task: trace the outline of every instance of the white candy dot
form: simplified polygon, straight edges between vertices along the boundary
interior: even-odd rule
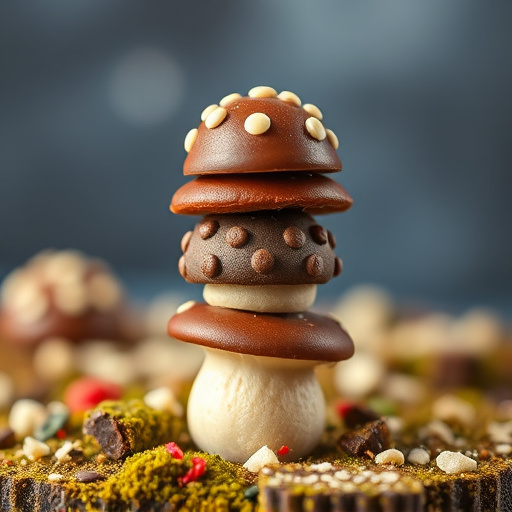
[[[44,456],[50,454],[50,448],[47,444],[37,440],[32,437],[28,436],[24,439],[23,448],[23,452],[26,457],[30,460],[34,461],[39,459]]]
[[[326,131],[322,123],[317,118],[313,117],[309,117],[305,122],[306,129],[312,137],[320,141],[324,140],[326,137]]]
[[[265,466],[271,464],[275,464],[280,463],[275,453],[271,450],[265,445],[256,452],[244,463],[243,467],[251,472],[256,473]]]
[[[15,433],[17,438],[20,439],[33,434],[34,430],[41,426],[46,421],[48,414],[44,405],[32,399],[20,399],[13,404],[10,411],[8,420],[9,426]]]
[[[205,121],[205,120],[211,112],[213,112],[219,106],[216,104],[211,104],[204,109],[201,114],[201,121]]]
[[[184,141],[184,147],[187,153],[191,150],[197,138],[198,132],[197,128],[192,128],[187,134]]]
[[[320,109],[314,105],[309,103],[303,105],[303,109],[309,114],[319,120],[323,120],[323,115]]]
[[[391,464],[400,465],[404,464],[405,460],[404,456],[402,452],[396,449],[388,449],[376,455],[375,460],[376,464]]]
[[[260,98],[275,97],[278,95],[277,94],[276,90],[271,87],[265,86],[258,86],[253,88],[248,92],[248,96],[252,98]]]
[[[421,448],[415,448],[408,454],[408,461],[413,464],[422,465],[427,465],[430,461],[430,457],[428,453],[425,449]]]
[[[277,97],[283,101],[295,104],[297,106],[301,106],[301,101],[299,97],[294,93],[290,91],[282,91]]]
[[[208,129],[212,129],[220,125],[226,117],[227,113],[226,109],[221,106],[212,111],[205,120],[205,125]]]
[[[232,93],[220,99],[219,106],[224,107],[230,103],[243,97],[238,93]]]
[[[259,135],[264,133],[270,128],[271,122],[270,118],[266,114],[257,112],[252,114],[247,117],[244,123],[244,127],[247,132],[253,135]]]
[[[331,130],[330,129],[326,129],[326,133],[328,140],[334,149],[337,150],[339,147],[339,142],[338,138],[335,133]]]
[[[466,456],[459,452],[443,451],[436,457],[436,462],[439,468],[446,473],[451,474],[455,474],[463,472],[471,472],[477,470],[477,462],[469,457]]]

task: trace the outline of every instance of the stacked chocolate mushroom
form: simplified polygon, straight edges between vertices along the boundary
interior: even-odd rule
[[[188,155],[184,165],[184,175],[197,176],[178,190],[172,199],[171,211],[178,214],[202,215],[203,219],[182,238],[183,255],[179,262],[180,273],[188,282],[205,284],[204,303],[186,303],[169,322],[169,334],[179,340],[203,346],[206,352],[205,361],[194,383],[188,405],[188,425],[193,439],[200,448],[234,462],[244,462],[264,444],[276,452],[283,444],[291,448],[286,460],[296,460],[308,454],[318,442],[324,428],[325,408],[322,392],[314,374],[314,368],[318,363],[335,362],[349,358],[353,352],[352,340],[334,319],[307,311],[315,299],[317,286],[340,274],[343,263],[334,255],[335,237],[315,221],[311,214],[342,212],[351,206],[352,200],[343,187],[323,174],[342,170],[337,154],[338,140],[333,132],[323,127],[321,110],[311,104],[302,104],[297,95],[287,90],[279,94],[271,87],[259,86],[250,90],[247,97],[232,93],[203,111],[199,128],[190,131],[184,140]]]

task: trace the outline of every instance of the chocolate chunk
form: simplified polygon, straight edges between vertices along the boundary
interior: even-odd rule
[[[341,274],[341,273],[343,269],[343,265],[342,260],[338,257],[336,257],[334,263],[334,267],[333,276],[335,277]]]
[[[306,241],[306,236],[302,230],[296,226],[290,226],[284,231],[283,236],[286,244],[290,247],[294,249],[299,249],[303,247]]]
[[[335,249],[337,244],[336,243],[336,239],[332,232],[328,230],[327,232],[328,242],[332,249]]]
[[[83,483],[90,483],[99,481],[104,480],[107,478],[103,475],[94,471],[90,471],[82,470],[83,471],[78,471],[76,474],[76,480]]]
[[[391,438],[389,430],[386,423],[382,420],[377,420],[367,424],[358,430],[354,430],[342,435],[338,441],[338,446],[349,455],[365,457],[373,459],[375,455],[391,447]]]
[[[324,268],[324,264],[323,259],[319,255],[313,254],[308,257],[306,264],[306,269],[308,274],[313,277],[319,277],[322,273]]]
[[[244,246],[247,242],[249,238],[249,233],[245,228],[238,226],[232,226],[226,234],[226,240],[229,245],[234,248],[239,248]]]
[[[200,235],[203,240],[210,238],[215,235],[218,230],[219,226],[219,222],[214,220],[204,220],[199,226],[198,230]]]
[[[201,270],[204,275],[208,278],[212,278],[216,277],[220,274],[222,270],[222,266],[220,261],[218,257],[212,254],[205,256],[201,265]]]
[[[260,249],[255,251],[251,258],[251,265],[253,269],[257,272],[261,274],[267,274],[271,272],[274,266],[274,259],[272,255],[268,250],[264,249]]]
[[[13,430],[7,427],[3,428],[0,428],[0,449],[4,449],[12,447],[15,443],[15,434]]]
[[[328,239],[327,231],[322,227],[318,225],[314,225],[309,227],[309,229],[311,237],[315,243],[320,244],[318,245],[323,245],[327,243]]]

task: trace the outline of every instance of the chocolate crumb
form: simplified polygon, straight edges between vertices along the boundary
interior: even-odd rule
[[[222,267],[220,260],[217,256],[213,255],[207,255],[203,260],[201,266],[201,270],[204,275],[209,278],[213,278],[217,276],[221,273]]]
[[[315,254],[308,256],[306,263],[306,269],[308,274],[313,277],[316,277],[322,274],[324,266],[323,260],[321,256]]]
[[[303,247],[306,241],[306,236],[303,231],[299,228],[295,226],[290,226],[284,231],[283,236],[286,244],[290,247],[294,249],[299,249]]]
[[[76,475],[76,480],[83,483],[91,483],[103,480],[105,480],[105,476],[101,474],[94,471],[88,471],[84,470],[82,471],[78,471]]]
[[[322,245],[326,244],[328,240],[328,236],[327,232],[322,226],[318,225],[314,225],[309,227],[310,234],[314,242],[320,245]]]
[[[207,220],[200,223],[198,230],[200,235],[203,240],[205,240],[215,235],[219,228],[219,222],[215,220]]]
[[[252,254],[251,263],[252,267],[256,272],[264,274],[270,273],[274,266],[274,259],[272,255],[268,250],[264,249],[259,249]]]
[[[338,446],[349,455],[371,458],[375,455],[391,447],[391,438],[389,430],[386,423],[382,420],[377,420],[366,424],[361,428],[347,433],[341,436],[338,442]]]
[[[229,245],[234,248],[239,248],[244,246],[247,242],[249,238],[249,233],[245,228],[238,226],[232,226],[226,234],[226,240]]]
[[[7,427],[5,428],[0,428],[0,449],[5,449],[14,446],[15,442],[15,434],[13,430]]]

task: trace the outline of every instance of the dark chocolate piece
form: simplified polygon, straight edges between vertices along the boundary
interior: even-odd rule
[[[238,353],[292,359],[320,361],[338,361],[350,358],[354,349],[351,339],[338,322],[330,317],[320,315],[307,311],[302,313],[272,314],[255,313],[211,306],[203,303],[199,303],[184,311],[173,316],[169,322],[169,334],[179,340],[212,348],[216,348]]]
[[[103,480],[105,480],[105,476],[97,472],[93,471],[82,470],[77,472],[76,476],[76,480],[83,483],[90,483],[97,482]]]
[[[359,429],[351,431],[342,435],[338,442],[338,446],[345,452],[350,455],[363,457],[367,457],[373,459],[375,455],[391,447],[391,438],[389,430],[386,423],[382,420],[376,420],[366,424]]]
[[[315,138],[308,132],[305,123],[312,116],[301,107],[277,98],[254,98],[244,97],[229,103],[224,107],[228,113],[222,122],[214,128],[208,128],[203,121],[198,128],[197,137],[184,163],[184,175],[193,175],[237,173],[263,173],[292,170],[323,172],[333,172],[342,170],[342,165],[327,136],[322,141]],[[261,134],[253,135],[244,128],[245,121],[252,113],[262,113],[270,118],[270,128]]]
[[[245,174],[229,175],[201,176],[179,188],[173,196],[170,208],[173,213],[191,215],[206,215],[213,214],[251,212],[265,210],[277,210],[293,208],[312,214],[324,214],[347,211],[353,203],[352,199],[344,188],[334,180],[320,174],[302,173],[273,173],[263,175]]]
[[[320,233],[326,233],[325,229],[317,225],[313,217],[300,212],[287,210],[279,212],[261,212],[249,214],[213,215],[198,224],[189,240],[184,257],[178,265],[181,274],[188,282],[203,283],[250,285],[273,285],[320,284],[329,281],[339,269],[335,255],[325,236],[325,242],[320,245],[312,237],[320,241]],[[205,239],[201,235],[201,230],[205,223],[215,223],[218,227],[216,234]]]

